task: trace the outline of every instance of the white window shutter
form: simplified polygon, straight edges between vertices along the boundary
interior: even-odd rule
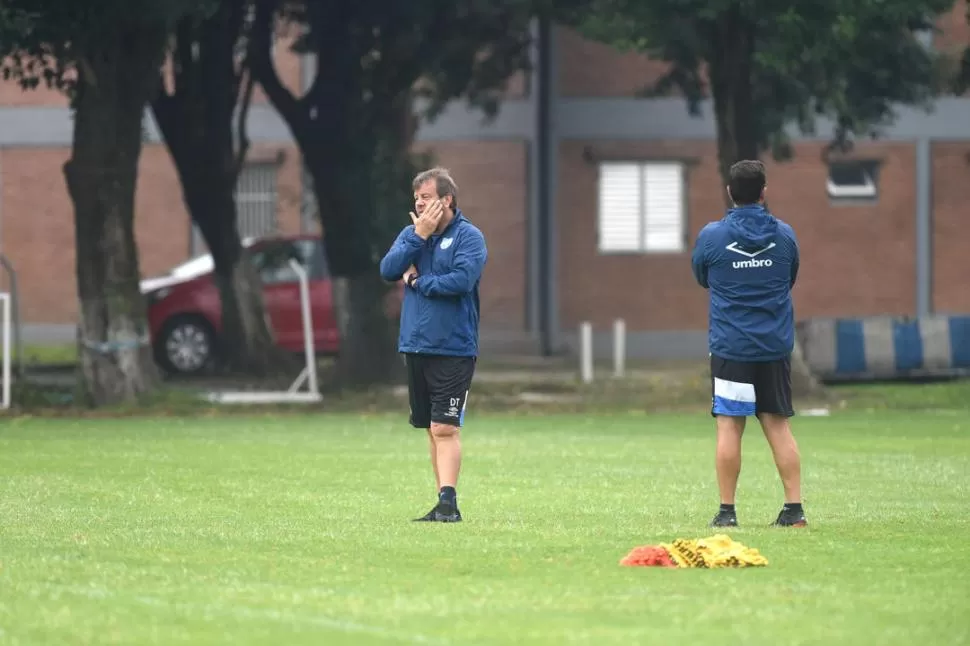
[[[237,208],[237,227],[241,237],[256,237],[274,233],[278,230],[277,218],[278,192],[277,180],[278,168],[274,162],[245,163],[238,177],[235,196]]]
[[[644,221],[642,247],[646,252],[677,252],[684,250],[684,205],[683,174],[681,165],[676,163],[648,163],[643,165]]]
[[[640,165],[635,163],[602,163],[600,167],[599,185],[598,242],[600,252],[633,252],[641,250],[642,223],[641,210],[641,172]]]

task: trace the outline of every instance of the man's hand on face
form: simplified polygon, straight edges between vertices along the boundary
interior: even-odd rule
[[[413,264],[408,269],[403,275],[403,280],[406,285],[410,286],[410,282],[411,276],[417,277],[418,273]]]
[[[444,207],[440,200],[435,200],[424,209],[420,217],[411,212],[410,215],[415,227],[415,233],[420,237],[425,240],[436,230],[441,219],[444,213]]]

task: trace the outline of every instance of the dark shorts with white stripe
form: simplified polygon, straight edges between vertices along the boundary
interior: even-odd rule
[[[410,415],[409,420],[413,427],[427,429],[434,423],[459,427],[463,424],[468,394],[476,366],[476,357],[451,356],[407,353],[405,357],[408,376]]]
[[[790,357],[772,361],[754,362],[734,361],[711,355],[710,360],[712,399],[712,416],[736,416],[743,417],[766,413],[787,417],[793,417]]]

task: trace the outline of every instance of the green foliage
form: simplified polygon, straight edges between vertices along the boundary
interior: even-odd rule
[[[308,25],[310,30],[296,45],[297,51],[319,52],[332,28],[330,23],[337,15],[346,27],[347,44],[352,53],[347,56],[358,69],[360,87],[366,90],[366,102],[373,105],[386,104],[402,92],[410,91],[418,79],[425,81],[417,91],[418,96],[427,99],[429,114],[437,114],[447,101],[462,95],[491,115],[496,111],[503,85],[515,71],[527,68],[529,63],[530,21],[538,11],[547,10],[550,3],[544,0],[468,0],[459,3],[442,0],[385,0],[368,3],[343,0],[329,13],[310,3],[285,6],[285,19]],[[562,5],[581,4],[573,0]]]
[[[435,117],[448,102],[462,95],[487,114],[495,114],[507,80],[517,70],[529,68],[531,18],[539,11],[550,11],[550,0],[471,0],[459,3],[441,0],[379,1],[339,0],[328,3],[258,0],[250,57],[255,76],[294,133],[312,175],[322,181],[340,175],[340,179],[316,188],[321,220],[333,247],[330,257],[339,276],[368,271],[372,256],[384,253],[387,233],[406,224],[406,211],[389,209],[410,204],[409,183],[418,162],[405,153],[411,148],[413,132],[412,98],[424,99],[421,108],[426,116]],[[293,48],[299,53],[313,53],[319,62],[315,78],[303,95],[295,95],[284,86],[272,64],[268,23],[274,16],[289,24],[302,26],[302,34]]]
[[[756,140],[760,150],[771,148],[777,157],[785,158],[790,152],[785,126],[794,122],[803,133],[813,133],[817,116],[826,116],[836,124],[835,144],[846,147],[852,137],[875,136],[892,117],[893,103],[924,104],[941,89],[940,60],[918,42],[917,32],[933,28],[933,18],[953,6],[950,0],[820,0],[810,3],[791,4],[769,0],[594,0],[586,10],[572,13],[569,20],[587,36],[625,50],[640,51],[671,64],[669,72],[646,92],[654,95],[665,94],[676,88],[684,95],[690,110],[696,114],[701,100],[711,95],[711,85],[705,77],[712,64],[722,60],[732,38],[743,32],[753,36],[751,86]]]
[[[97,48],[103,41],[129,27],[158,25],[169,31],[180,17],[191,14],[204,16],[213,11],[217,3],[213,0],[65,0],[5,0],[0,15],[0,55],[8,57],[2,68],[3,80],[16,79],[26,89],[32,89],[42,84],[72,92],[75,75],[70,72],[87,51]]]
[[[410,188],[413,177],[420,171],[430,167],[434,164],[434,157],[431,153],[419,154],[410,152],[407,146],[395,137],[386,134],[378,140],[374,164],[373,185],[375,204],[375,212],[371,227],[370,235],[373,242],[372,247],[377,257],[390,247],[402,227],[408,224],[407,213],[413,209],[413,200]]]

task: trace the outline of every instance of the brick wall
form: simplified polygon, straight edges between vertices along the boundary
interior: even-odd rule
[[[2,248],[18,272],[22,321],[29,323],[74,323],[77,313],[75,270],[74,215],[61,170],[70,153],[68,148],[8,148],[0,151],[2,223]],[[146,145],[139,163],[135,224],[141,274],[147,276],[158,274],[187,259],[189,250],[189,219],[182,200],[181,187],[166,147],[160,145]],[[279,177],[280,206],[279,219],[284,232],[296,232],[300,229],[299,202],[288,198],[299,195],[299,161],[295,150],[288,146]],[[278,147],[255,147],[252,157],[275,156]]]
[[[934,48],[939,51],[960,57],[963,51],[970,43],[970,27],[967,14],[968,8],[968,0],[957,0],[952,9],[937,20],[937,28],[941,31],[934,36]]]
[[[882,159],[879,182],[880,197],[875,204],[832,206],[825,191],[826,167],[820,160],[821,144],[799,143],[794,161],[780,165],[768,160],[770,207],[795,227],[802,247],[803,269],[795,291],[796,317],[915,313],[915,147],[911,142],[860,144],[855,154]],[[691,161],[687,177],[690,245],[702,225],[723,215],[722,184],[717,172],[715,142],[566,141],[561,147],[558,193],[559,279],[562,324],[571,329],[582,319],[603,327],[616,317],[624,317],[632,329],[701,329],[706,325],[707,295],[692,281],[688,253],[647,256],[599,256],[596,252],[596,165],[583,159],[585,149],[597,156],[686,158]],[[970,312],[970,291],[965,286],[970,270],[969,238],[965,215],[970,198],[969,142],[938,142],[933,145],[934,184],[933,195],[934,256],[933,305],[940,311]],[[667,71],[667,65],[635,52],[621,52],[584,38],[571,29],[559,28],[556,35],[560,59],[559,85],[562,96],[633,97]],[[967,0],[957,0],[952,10],[940,18],[934,45],[940,50],[955,55],[970,43],[970,29],[966,21]]]
[[[437,163],[450,169],[459,187],[459,203],[464,213],[483,233],[490,253],[480,290],[482,325],[493,330],[520,330],[524,328],[527,273],[526,261],[528,196],[527,187],[526,144],[515,141],[437,142],[432,146],[420,147],[421,151],[432,150]],[[409,222],[407,213],[401,213],[402,228]]]
[[[559,73],[558,81],[560,94],[565,97],[632,97],[657,80],[667,71],[668,65],[661,61],[654,61],[637,52],[619,52],[607,45],[586,39],[571,29],[561,27],[556,29],[555,34]]]
[[[934,142],[933,147],[933,217],[934,231],[932,242],[934,248],[935,264],[933,275],[932,303],[935,310],[942,313],[970,313],[970,216],[970,142]]]
[[[695,285],[690,269],[689,251],[700,228],[724,214],[723,189],[717,170],[714,143],[691,141],[647,142],[569,142],[562,143],[558,203],[560,252],[559,278],[563,325],[571,328],[584,319],[602,327],[618,316],[626,319],[632,330],[702,329],[706,324],[707,306],[706,293]],[[768,202],[772,211],[794,227],[801,246],[802,267],[795,295],[797,317],[845,315],[913,314],[915,310],[915,146],[909,143],[860,144],[856,155],[881,159],[878,203],[840,206],[831,205],[825,189],[827,169],[820,159],[822,144],[801,143],[792,162],[778,164],[768,160]],[[584,158],[587,151],[600,158],[681,158],[687,160],[689,250],[679,254],[603,256],[596,254],[597,166]],[[958,173],[967,172],[958,159],[968,148],[966,144],[941,147],[935,158],[937,173],[935,208],[937,255],[936,306],[968,310],[970,303],[965,286],[970,270],[965,251],[969,238],[962,221],[968,196],[967,181],[959,182]]]

